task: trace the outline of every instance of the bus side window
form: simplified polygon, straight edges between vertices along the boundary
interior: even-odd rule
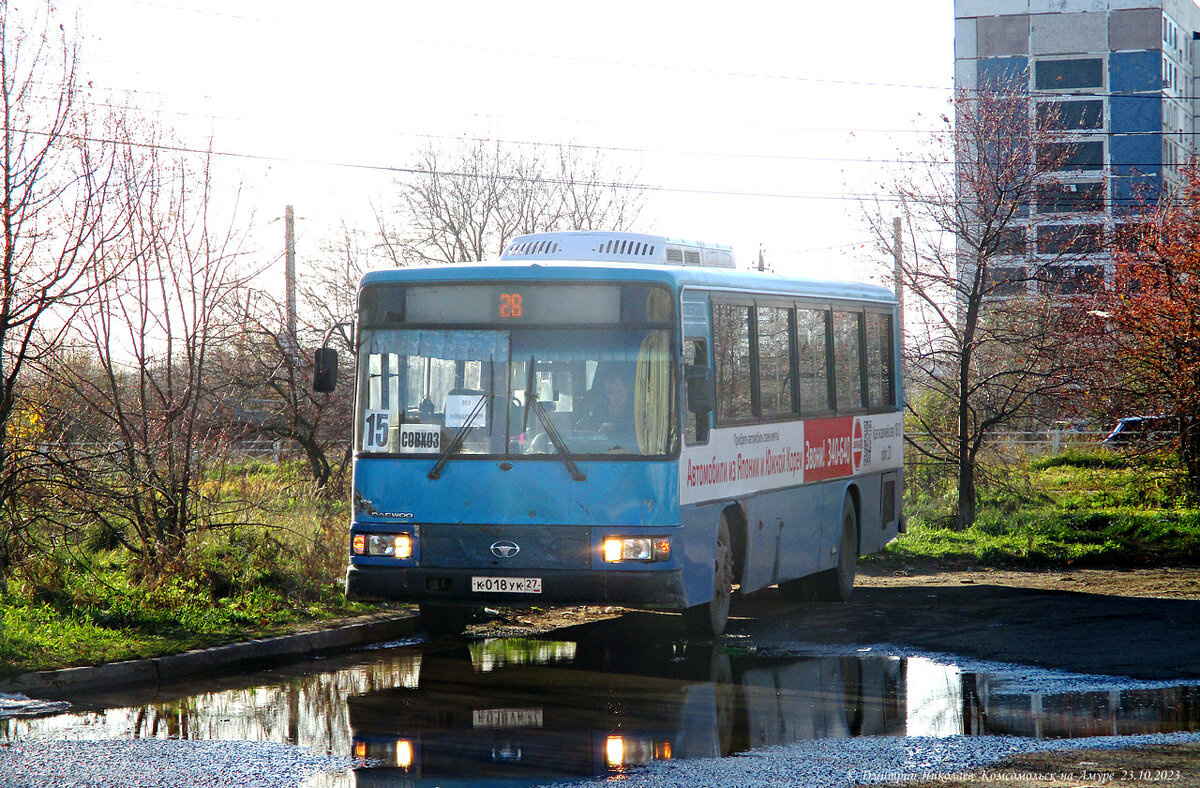
[[[867,344],[868,404],[871,409],[887,408],[894,404],[893,367],[893,348],[892,315],[867,312]]]
[[[797,321],[799,404],[804,415],[821,414],[832,410],[829,395],[829,385],[827,365],[827,348],[828,336],[827,313],[823,310],[799,308],[797,312]]]
[[[709,436],[709,421],[711,417],[710,413],[706,413],[699,417],[687,407],[685,396],[684,419],[684,437],[687,445],[697,445],[707,443]],[[685,363],[698,366],[707,367],[709,362],[706,342],[702,339],[687,338],[684,342],[684,353]]]
[[[791,367],[792,347],[791,309],[772,307],[759,307],[757,311],[758,325],[757,338],[758,342],[760,407],[762,417],[766,419],[789,416],[793,411],[793,376]]]
[[[839,413],[850,412],[861,409],[864,404],[862,341],[862,312],[833,311],[836,407]]]
[[[723,424],[751,419],[755,415],[752,390],[751,347],[750,321],[752,309],[748,306],[723,304],[713,304],[713,338],[716,360],[717,408],[717,423]]]

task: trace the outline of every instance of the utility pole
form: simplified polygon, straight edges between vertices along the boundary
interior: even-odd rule
[[[286,300],[286,330],[291,352],[295,352],[297,345],[296,273],[295,254],[294,210],[292,205],[287,205],[285,211],[285,278]]]
[[[901,217],[895,217],[893,225],[894,235],[893,241],[894,261],[894,289],[898,304],[898,330],[901,337],[903,337],[904,321],[903,269],[903,245],[902,222]]]

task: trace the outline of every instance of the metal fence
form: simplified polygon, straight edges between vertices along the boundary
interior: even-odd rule
[[[1018,452],[1034,455],[1051,455],[1070,450],[1093,450],[1099,447],[1110,431],[1086,431],[1067,429],[1045,429],[1029,431],[1006,431],[989,433],[987,443],[992,450]],[[931,438],[929,434],[909,433],[907,437],[916,442],[921,442],[922,438]],[[944,441],[953,441],[953,436],[942,436]]]
[[[1057,454],[1071,449],[1088,450],[1097,448],[1110,432],[1106,431],[1093,432],[1086,431],[1050,429],[1036,432],[1000,432],[993,435],[994,442],[1020,449],[1032,454]]]

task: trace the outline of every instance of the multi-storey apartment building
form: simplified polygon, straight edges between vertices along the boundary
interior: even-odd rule
[[[1180,168],[1194,153],[1200,106],[1196,100],[1200,67],[1200,6],[1193,0],[955,0],[955,88],[970,91],[1001,83],[1026,86],[1039,118],[1051,118],[1068,140],[1053,180],[1012,230],[1011,255],[994,262],[997,281],[1012,281],[1011,290],[1049,288],[1068,294],[1107,269],[1112,257],[1101,242],[1180,182]],[[1030,266],[1045,265],[1052,275],[1028,277]]]

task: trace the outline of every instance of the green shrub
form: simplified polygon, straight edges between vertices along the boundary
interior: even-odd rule
[[[1181,484],[1182,471],[1174,454],[1162,452],[1138,454],[1073,451],[1010,466],[1004,473],[981,482],[978,517],[973,527],[961,532],[947,528],[953,500],[945,480],[931,480],[928,474],[916,476],[931,483],[926,489],[914,489],[910,477],[905,496],[910,533],[901,536],[882,554],[885,561],[936,561],[944,564],[1003,567],[1124,566],[1157,563],[1195,563],[1200,557],[1200,510],[1186,503]]]

